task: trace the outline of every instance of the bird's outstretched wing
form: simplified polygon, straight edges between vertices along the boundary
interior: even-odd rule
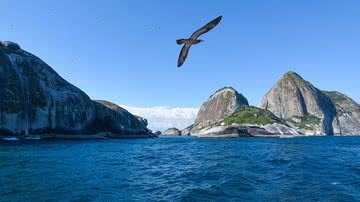
[[[191,46],[192,45],[185,44],[182,49],[179,56],[178,61],[178,67],[182,66],[186,59],[190,48]]]
[[[219,23],[222,18],[222,16],[220,16],[218,17],[207,24],[192,34],[190,38],[192,39],[196,39],[201,35],[205,33],[206,33],[212,29]]]

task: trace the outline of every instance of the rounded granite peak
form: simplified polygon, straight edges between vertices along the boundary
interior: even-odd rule
[[[4,46],[14,51],[22,49],[21,48],[17,43],[10,41],[0,41],[0,45]]]
[[[248,105],[249,105],[247,99],[240,93],[232,87],[230,86],[225,86],[225,87],[218,89],[215,93],[211,95],[209,99],[210,99],[218,95],[219,94],[223,94],[227,92],[228,92],[235,95],[240,99],[243,104]]]
[[[293,79],[304,80],[300,75],[293,71],[289,71],[287,72],[283,75],[282,79],[290,78]]]
[[[258,106],[262,108],[270,111],[280,118],[288,120],[294,120],[299,118],[303,120],[307,120],[316,117],[316,119],[321,119],[321,123],[317,124],[318,131],[322,134],[333,134],[331,125],[334,118],[335,110],[333,105],[329,97],[325,95],[322,91],[318,89],[309,82],[303,79],[301,76],[294,72],[287,72],[270,90],[264,97]]]
[[[225,87],[218,89],[215,93],[210,96],[210,98],[217,94],[225,91],[229,91],[236,92],[236,91],[233,87],[229,86],[225,86]]]
[[[230,87],[225,87],[216,91],[201,107],[198,113],[197,117],[195,121],[195,125],[204,124],[211,124],[223,119],[233,113],[238,111],[242,106],[248,106],[249,104],[246,98],[241,94],[237,92],[234,88]]]
[[[286,71],[285,75],[298,75],[295,71],[291,71],[291,70],[287,72]]]

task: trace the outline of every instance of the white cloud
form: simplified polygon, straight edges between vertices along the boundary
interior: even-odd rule
[[[141,107],[134,107],[123,105],[119,105],[129,111],[131,113],[143,117],[147,119],[149,123],[148,127],[152,130],[155,131],[159,130],[162,131],[166,130],[167,128],[174,127],[181,129],[185,128],[193,123],[196,117],[197,113],[199,109],[197,108],[183,108],[161,107],[151,107],[147,108]]]

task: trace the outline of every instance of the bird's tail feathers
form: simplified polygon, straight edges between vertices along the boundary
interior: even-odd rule
[[[179,39],[175,41],[177,42],[176,43],[179,45],[183,44],[185,40],[186,39]]]

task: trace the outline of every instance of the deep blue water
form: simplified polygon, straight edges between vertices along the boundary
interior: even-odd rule
[[[0,201],[241,201],[245,200],[264,201],[360,201],[360,137],[311,137],[284,139],[270,138],[216,139],[204,139],[176,137],[154,139],[116,140],[77,141],[43,141],[27,143],[0,143]]]

